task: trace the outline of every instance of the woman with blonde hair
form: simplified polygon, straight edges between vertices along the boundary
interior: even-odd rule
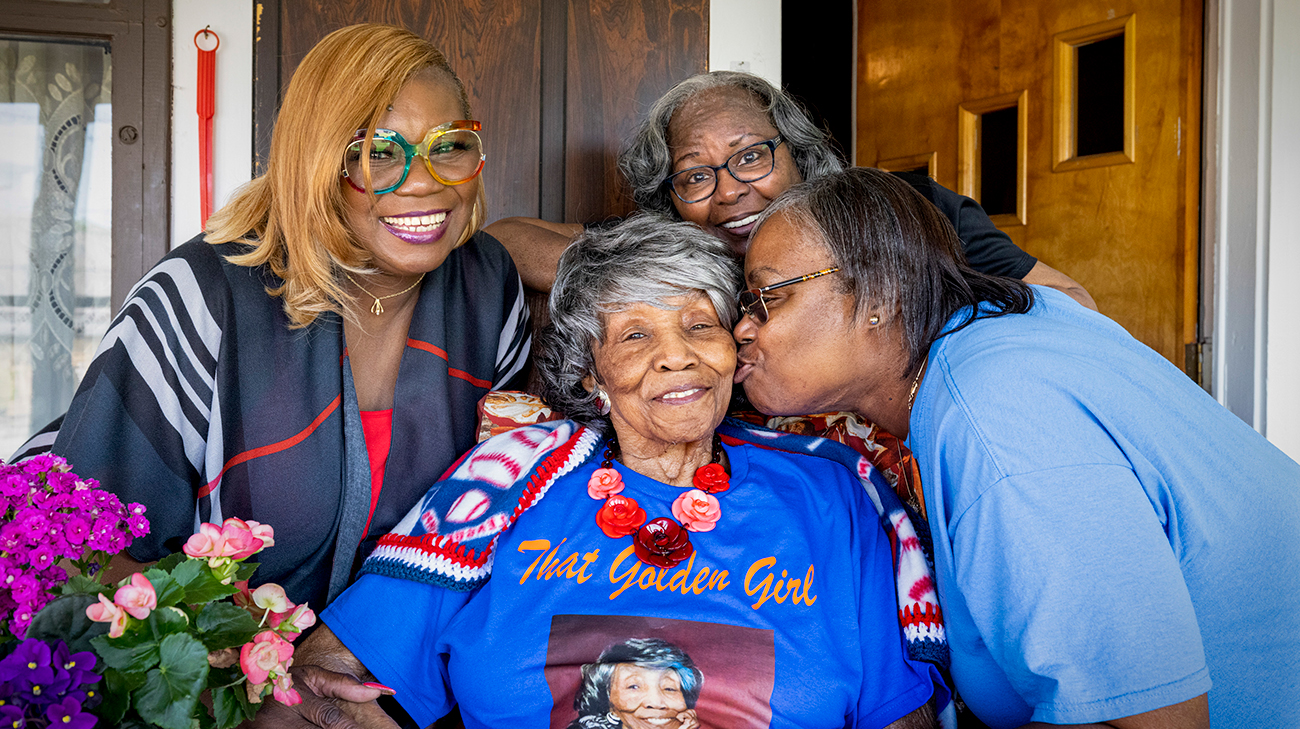
[[[256,579],[282,584],[293,601],[321,609],[350,582],[354,567],[456,458],[474,444],[477,401],[491,388],[505,386],[519,374],[529,351],[530,329],[517,272],[504,248],[478,229],[484,219],[483,150],[464,87],[440,52],[421,37],[394,26],[358,25],[332,32],[304,57],[287,90],[275,129],[267,171],[209,219],[206,233],[176,248],[137,284],[109,330],[62,423],[53,450],[124,498],[146,504],[153,531],[130,548],[133,559],[148,562],[179,548],[198,520],[214,523],[233,516],[273,525],[276,547],[266,552]]]

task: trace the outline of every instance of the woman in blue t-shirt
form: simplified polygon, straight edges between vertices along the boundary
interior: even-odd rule
[[[721,242],[690,225],[642,215],[605,232],[588,231],[565,253],[554,290],[544,357],[538,362],[546,400],[573,419],[519,428],[491,438],[469,453],[377,547],[356,583],[322,615],[324,626],[296,654],[301,687],[356,700],[390,691],[421,727],[458,707],[467,727],[585,725],[689,729],[694,726],[931,727],[950,702],[934,664],[946,654],[931,578],[911,523],[898,500],[864,458],[836,443],[724,423],[737,358],[729,327],[736,314],[737,267]],[[620,646],[673,646],[678,658],[640,671],[620,659],[603,692],[583,689],[584,680]],[[320,699],[305,691],[300,713],[318,717]],[[361,686],[336,674],[371,677],[392,689]],[[284,720],[278,705],[257,717],[268,725]]]

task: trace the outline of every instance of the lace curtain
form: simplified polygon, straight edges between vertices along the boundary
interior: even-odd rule
[[[0,105],[4,105],[12,133],[38,143],[26,161],[20,139],[0,139],[0,145],[9,144],[8,178],[0,184],[12,190],[9,208],[20,207],[24,197],[31,199],[29,225],[23,225],[22,210],[9,210],[1,234],[10,237],[0,249],[10,251],[0,289],[4,301],[6,364],[11,371],[6,379],[9,440],[0,447],[17,446],[25,437],[11,438],[19,428],[30,434],[64,412],[76,386],[84,361],[74,363],[74,354],[88,334],[97,343],[108,316],[95,315],[97,332],[88,332],[85,320],[87,303],[100,303],[107,309],[107,281],[88,286],[84,258],[109,259],[108,250],[86,256],[87,225],[84,215],[83,173],[87,170],[87,129],[95,122],[96,106],[106,116],[111,88],[110,56],[104,46],[63,42],[0,40]],[[106,229],[91,232],[94,246],[111,245]],[[89,301],[85,291],[78,301],[78,287],[93,288],[103,302]],[[40,156],[34,174],[24,173],[24,163]],[[97,143],[106,147],[110,140],[100,138]]]

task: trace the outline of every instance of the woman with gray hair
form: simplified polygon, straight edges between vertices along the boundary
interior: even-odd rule
[[[701,725],[694,710],[705,678],[686,652],[665,640],[654,638],[633,638],[611,646],[601,653],[597,662],[581,666],[582,682],[573,701],[578,715],[567,729],[618,729],[622,727],[660,727],[666,717],[680,722],[681,729],[695,729]]]
[[[572,666],[553,650],[555,617],[590,619],[593,631],[615,615],[698,623],[700,640],[712,640],[721,625],[770,631],[769,654],[757,668],[769,674],[768,696],[741,689],[721,670],[698,702],[749,702],[779,725],[816,726],[929,727],[950,699],[935,667],[912,656],[945,654],[930,578],[903,508],[869,463],[839,444],[724,422],[737,356],[730,334],[739,270],[721,242],[692,225],[647,215],[634,217],[607,231],[587,231],[565,252],[551,297],[546,356],[537,363],[549,401],[573,419],[522,427],[488,439],[462,459],[380,544],[361,569],[362,577],[321,616],[324,624],[295,655],[295,662],[382,681],[422,727],[459,705],[466,726],[547,726],[557,699],[543,675],[548,665]],[[651,692],[643,672],[620,687],[645,699],[612,706],[623,725],[670,729],[694,727],[695,716],[666,678]],[[298,683],[318,687],[349,680],[317,669]],[[305,695],[306,713],[319,698]],[[900,628],[900,614],[917,617]],[[754,661],[752,651],[730,660]]]
[[[734,256],[742,258],[757,217],[777,197],[794,184],[840,171],[844,166],[830,145],[829,134],[815,125],[801,105],[790,94],[755,75],[727,70],[694,75],[673,87],[654,103],[619,157],[619,166],[639,208],[696,224],[729,245]],[[925,175],[895,173],[933,203],[955,227],[970,265],[980,272],[1012,277],[1061,290],[1091,309],[1097,306],[1077,282],[1022,251],[994,225],[978,203],[942,187]],[[512,254],[526,286],[543,292],[550,289],[559,255],[583,226],[524,218],[507,218],[488,226],[487,231],[499,239]]]

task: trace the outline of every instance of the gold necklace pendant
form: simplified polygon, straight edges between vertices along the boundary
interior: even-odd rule
[[[424,277],[425,273],[420,274],[416,281],[405,289],[399,292],[379,297],[370,292],[354,279],[345,270],[345,276],[364,293],[374,299],[374,302],[370,308],[371,313],[377,316],[383,314],[385,310],[382,304],[382,300],[406,294],[420,284]]]

